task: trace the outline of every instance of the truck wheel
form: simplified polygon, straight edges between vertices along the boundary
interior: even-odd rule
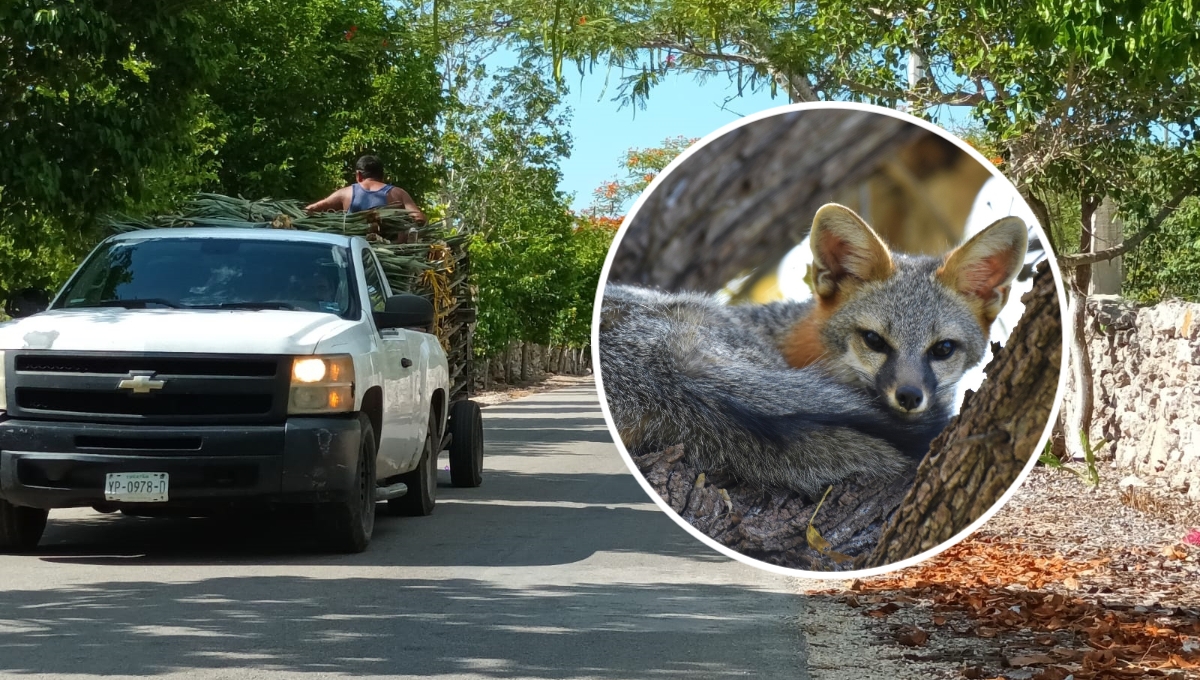
[[[408,488],[406,495],[388,501],[389,510],[395,514],[410,516],[426,516],[432,513],[436,502],[437,478],[437,463],[438,453],[435,441],[438,437],[435,418],[431,412],[421,458],[417,468],[398,477],[398,481],[403,482]]]
[[[369,544],[372,536],[375,519],[376,459],[376,435],[367,415],[360,414],[360,447],[356,470],[356,488],[349,493],[344,501],[326,509],[326,543],[337,552],[354,553],[363,552]]]
[[[30,550],[36,547],[42,536],[47,523],[49,510],[16,506],[0,498],[0,552],[18,552]]]
[[[449,428],[452,436],[449,452],[451,481],[454,487],[479,487],[482,481],[483,459],[483,433],[481,412],[478,403],[466,400],[455,402],[451,407]]]

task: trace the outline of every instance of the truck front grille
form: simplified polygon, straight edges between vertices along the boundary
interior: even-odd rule
[[[14,417],[100,422],[193,423],[225,424],[281,422],[286,418],[291,358],[264,356],[211,356],[156,354],[94,354],[67,352],[19,352],[8,354],[9,413]]]
[[[152,416],[169,416],[176,414],[203,416],[246,415],[269,415],[272,405],[271,394],[165,394],[157,395],[115,394],[98,392],[55,389],[35,389],[18,387],[16,391],[17,403],[24,409],[79,413]]]
[[[278,361],[255,359],[206,359],[141,356],[83,356],[17,355],[15,362],[15,371],[123,375],[133,371],[150,371],[165,375],[184,376],[224,376],[269,377],[276,376]]]

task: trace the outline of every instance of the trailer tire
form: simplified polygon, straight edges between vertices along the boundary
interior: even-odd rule
[[[482,482],[484,443],[481,411],[478,404],[468,400],[454,402],[450,410],[449,430],[452,436],[449,448],[449,459],[452,485],[456,487],[471,488],[480,486]]]

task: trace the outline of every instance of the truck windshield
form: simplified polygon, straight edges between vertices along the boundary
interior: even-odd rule
[[[324,312],[346,316],[352,311],[347,249],[322,243],[226,238],[184,238],[115,241],[102,246],[89,257],[54,305],[57,309],[105,306],[133,308],[276,309]]]

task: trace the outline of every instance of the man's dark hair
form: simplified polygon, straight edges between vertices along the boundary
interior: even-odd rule
[[[379,158],[373,155],[364,155],[358,159],[355,167],[356,171],[362,174],[364,178],[372,179],[380,181],[384,180],[384,170],[382,162]]]

